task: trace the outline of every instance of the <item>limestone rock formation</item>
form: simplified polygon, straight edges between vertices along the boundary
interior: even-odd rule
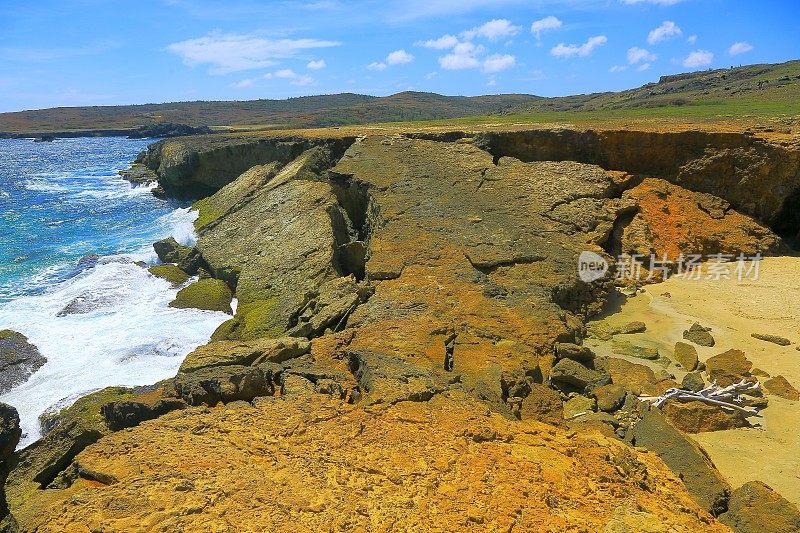
[[[233,295],[227,284],[223,281],[216,279],[201,279],[180,290],[177,294],[175,299],[169,304],[170,307],[181,308],[192,308],[204,310],[217,311],[233,314],[231,303]]]
[[[448,394],[423,402],[403,402],[367,410],[319,395],[303,395],[291,400],[268,398],[251,405],[238,402],[222,408],[179,411],[104,439],[75,458],[80,476],[66,489],[43,491],[19,510],[21,520],[42,532],[87,529],[170,531],[326,530],[343,531],[380,529],[388,524],[404,529],[564,531],[569,528],[594,531],[657,526],[678,531],[724,531],[723,527],[695,505],[683,490],[681,482],[652,454],[639,453],[614,440],[597,434],[575,435],[542,423],[509,421],[485,411],[476,401],[459,394]]]

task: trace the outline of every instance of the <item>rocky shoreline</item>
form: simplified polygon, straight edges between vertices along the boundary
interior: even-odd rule
[[[248,523],[370,529],[389,521],[407,528],[429,523],[464,529],[562,530],[567,526],[618,532],[668,526],[677,531],[753,531],[753,514],[780,514],[773,524],[800,528],[798,509],[762,483],[733,489],[686,431],[684,403],[662,411],[638,399],[690,384],[622,357],[599,355],[585,344],[587,319],[603,310],[615,288],[612,274],[590,284],[578,278],[578,256],[587,249],[611,261],[617,253],[674,254],[672,246],[705,254],[780,254],[799,230],[800,152],[796,144],[776,143],[745,134],[602,132],[558,129],[521,132],[466,132],[314,137],[202,136],[162,140],[137,159],[138,175],[159,180],[158,194],[196,198],[198,244],[190,249],[168,240],[154,246],[164,265],[150,271],[182,287],[174,304],[231,312],[207,345],[188,355],[177,377],[146,388],[108,389],[85,397],[49,420],[46,437],[9,458],[11,469],[6,488],[11,509],[23,530],[190,528],[212,523],[220,532]],[[247,505],[225,490],[226,485],[252,492],[259,505]],[[354,458],[331,462],[331,452],[361,448],[361,461]],[[626,324],[628,330],[609,332],[609,340],[640,331],[645,324]],[[681,348],[674,356],[690,367],[691,349]],[[705,369],[719,381],[713,361]],[[327,482],[316,464],[328,465]],[[496,490],[498,501],[479,497]]]

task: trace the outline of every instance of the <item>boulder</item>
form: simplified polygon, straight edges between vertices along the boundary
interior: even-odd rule
[[[592,389],[590,395],[596,399],[598,410],[606,412],[611,412],[616,410],[621,407],[625,399],[626,392],[624,387],[620,384],[615,383],[613,384],[605,385]]]
[[[252,341],[216,341],[197,348],[187,355],[180,368],[180,372],[191,372],[204,368],[231,365],[245,366],[256,365],[266,362],[280,363],[311,352],[311,342],[305,339],[293,337],[284,337],[276,339],[260,339]]]
[[[555,348],[556,354],[559,359],[566,358],[581,362],[590,362],[595,358],[595,354],[590,348],[571,343],[556,343]]]
[[[148,268],[148,270],[152,275],[164,279],[170,283],[173,287],[177,287],[181,285],[189,279],[189,275],[177,266],[170,264],[165,264],[161,265],[156,265]]]
[[[695,322],[689,329],[683,332],[683,338],[700,346],[709,347],[713,347],[715,344],[715,340],[709,332],[711,328],[706,328]]]
[[[608,383],[610,377],[604,372],[588,368],[580,363],[571,359],[560,359],[551,370],[550,375],[550,381],[558,386],[576,389],[581,391],[590,385],[602,385]]]
[[[604,367],[611,376],[612,383],[620,385],[630,392],[637,395],[641,395],[643,387],[648,384],[655,384],[657,379],[653,370],[646,366],[630,362],[626,360],[617,358],[608,358],[603,363]]]
[[[697,368],[698,362],[698,356],[697,351],[692,345],[682,342],[676,342],[673,354],[673,359],[682,367],[689,372],[693,372]]]
[[[0,330],[0,394],[1,394],[28,380],[30,376],[45,364],[47,360],[39,351],[37,347],[30,343],[26,337],[20,333],[9,330]]]
[[[594,412],[596,411],[596,401],[592,398],[588,398],[581,395],[575,395],[563,403],[563,419],[571,419],[579,415]]]
[[[182,289],[177,293],[176,297],[168,306],[178,308],[193,308],[212,311],[218,311],[233,314],[231,304],[233,295],[230,289],[226,283],[217,279],[203,279],[197,281]]]
[[[192,248],[179,244],[172,236],[153,243],[153,247],[155,252],[159,259],[164,263],[179,263],[191,253]]]
[[[763,384],[764,389],[770,394],[789,400],[796,401],[800,398],[800,394],[796,388],[790,384],[786,378],[781,375],[779,375],[766,380]]]
[[[684,402],[676,401],[669,401],[663,408],[664,415],[675,427],[686,433],[694,433],[718,431],[751,426],[741,412],[735,411],[731,412],[699,401]]]
[[[776,344],[780,346],[787,346],[791,345],[791,341],[783,337],[771,334],[752,333],[751,336],[756,339]]]
[[[694,392],[698,392],[706,387],[706,384],[704,380],[701,372],[695,371],[686,374],[683,379],[681,384],[681,388]]]
[[[614,329],[614,334],[627,334],[642,333],[646,331],[647,327],[645,323],[640,321],[633,321]]]
[[[705,361],[706,371],[709,377],[712,382],[716,381],[719,386],[725,387],[731,385],[751,376],[750,371],[752,367],[752,362],[746,359],[744,352],[734,349],[732,349],[712,357]]]
[[[750,481],[733,491],[730,498],[727,511],[719,516],[720,522],[732,528],[735,533],[800,533],[800,512],[797,507],[765,484],[759,481]]]
[[[716,516],[727,509],[730,487],[701,448],[672,425],[666,417],[657,409],[651,408],[627,434],[625,439],[632,445],[645,448],[656,453],[675,474],[681,478],[693,500],[701,507]]]
[[[621,339],[614,339],[612,342],[612,349],[615,355],[621,355],[650,360],[657,360],[659,357],[659,353],[657,348],[652,346],[643,346]]]

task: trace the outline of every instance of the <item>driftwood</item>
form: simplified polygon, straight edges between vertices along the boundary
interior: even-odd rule
[[[756,408],[752,406],[752,401],[741,395],[746,394],[754,395],[760,391],[760,383],[743,380],[727,387],[721,387],[717,385],[716,381],[709,386],[698,392],[694,392],[682,389],[670,388],[661,396],[639,396],[639,400],[651,402],[654,406],[661,408],[668,400],[675,400],[683,402],[698,401],[711,405],[720,407],[724,410],[740,412],[746,416],[761,416]]]

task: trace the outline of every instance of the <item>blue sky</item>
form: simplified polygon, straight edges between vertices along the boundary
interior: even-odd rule
[[[550,96],[623,89],[654,81],[662,74],[800,58],[800,3],[793,0],[734,1],[716,0],[283,0],[267,1],[239,0],[37,1],[0,0],[0,111],[76,105],[101,105],[194,100],[239,100],[347,92],[382,95],[411,90],[467,95],[517,92]]]

